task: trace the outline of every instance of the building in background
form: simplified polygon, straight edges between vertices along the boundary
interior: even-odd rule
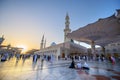
[[[12,55],[16,54],[20,54],[23,48],[13,47],[9,44],[7,45],[2,45],[2,44],[5,39],[3,35],[0,39],[0,55],[10,54],[14,54]]]
[[[117,58],[120,57],[120,42],[116,42],[118,43],[113,43],[109,44],[106,46],[105,47],[105,55],[108,57],[112,56],[111,55]],[[100,47],[98,48],[96,48],[96,53],[99,55],[104,54],[102,48]]]

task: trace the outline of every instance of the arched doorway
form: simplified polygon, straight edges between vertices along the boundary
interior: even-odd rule
[[[63,52],[62,54],[62,58],[65,58],[65,54]]]

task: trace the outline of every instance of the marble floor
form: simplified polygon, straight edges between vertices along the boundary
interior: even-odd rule
[[[0,62],[0,80],[120,80],[120,63],[115,63],[117,64],[113,65],[109,62],[103,62],[89,61],[87,62],[90,67],[90,69],[89,71],[77,69],[72,69],[68,68],[71,62],[70,60],[65,60],[53,61],[53,63],[52,63],[45,61],[41,65],[41,60],[38,60],[37,63],[33,63],[32,60],[32,58],[24,60],[21,60],[23,59],[17,61],[14,57],[13,59],[4,62]],[[77,60],[76,62],[78,62]]]

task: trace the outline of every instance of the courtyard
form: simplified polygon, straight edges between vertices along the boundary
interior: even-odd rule
[[[71,63],[71,60],[62,60],[54,61],[51,63],[45,60],[41,66],[41,61],[40,59],[35,63],[32,62],[32,57],[30,58],[25,60],[19,59],[21,60],[16,60],[16,58],[13,58],[9,60],[4,62],[0,62],[0,80],[120,80],[120,63],[115,63],[117,64],[113,65],[109,62],[107,61],[103,62],[99,61],[87,61],[88,65],[90,66],[90,70],[89,71],[78,69],[72,69],[68,68]],[[76,63],[80,61],[75,61]]]

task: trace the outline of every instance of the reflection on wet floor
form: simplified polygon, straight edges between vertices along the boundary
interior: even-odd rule
[[[92,67],[98,69],[103,69],[110,72],[111,73],[116,74],[116,76],[111,75],[113,76],[109,76],[115,79],[120,80],[120,71],[117,71],[112,69],[107,69],[96,67]],[[92,75],[99,78],[97,79],[100,80],[100,78],[98,77],[104,77],[105,79],[106,80],[110,80],[110,78],[108,77],[106,77],[102,75]],[[119,70],[119,68],[117,69]],[[101,78],[101,79],[102,79],[103,78]]]
[[[39,60],[36,62],[32,62],[32,59],[23,59],[17,60],[14,58],[10,60],[5,62],[0,62],[0,80],[120,80],[120,64],[117,64],[113,65],[107,62],[99,62],[91,61],[87,62],[90,66],[90,70],[73,69],[70,69],[68,68],[71,62],[72,61],[65,61],[61,60],[59,61],[55,61],[52,63],[46,61],[42,62]]]
[[[91,75],[93,76],[97,79],[95,80],[112,80],[110,78],[103,75]]]

